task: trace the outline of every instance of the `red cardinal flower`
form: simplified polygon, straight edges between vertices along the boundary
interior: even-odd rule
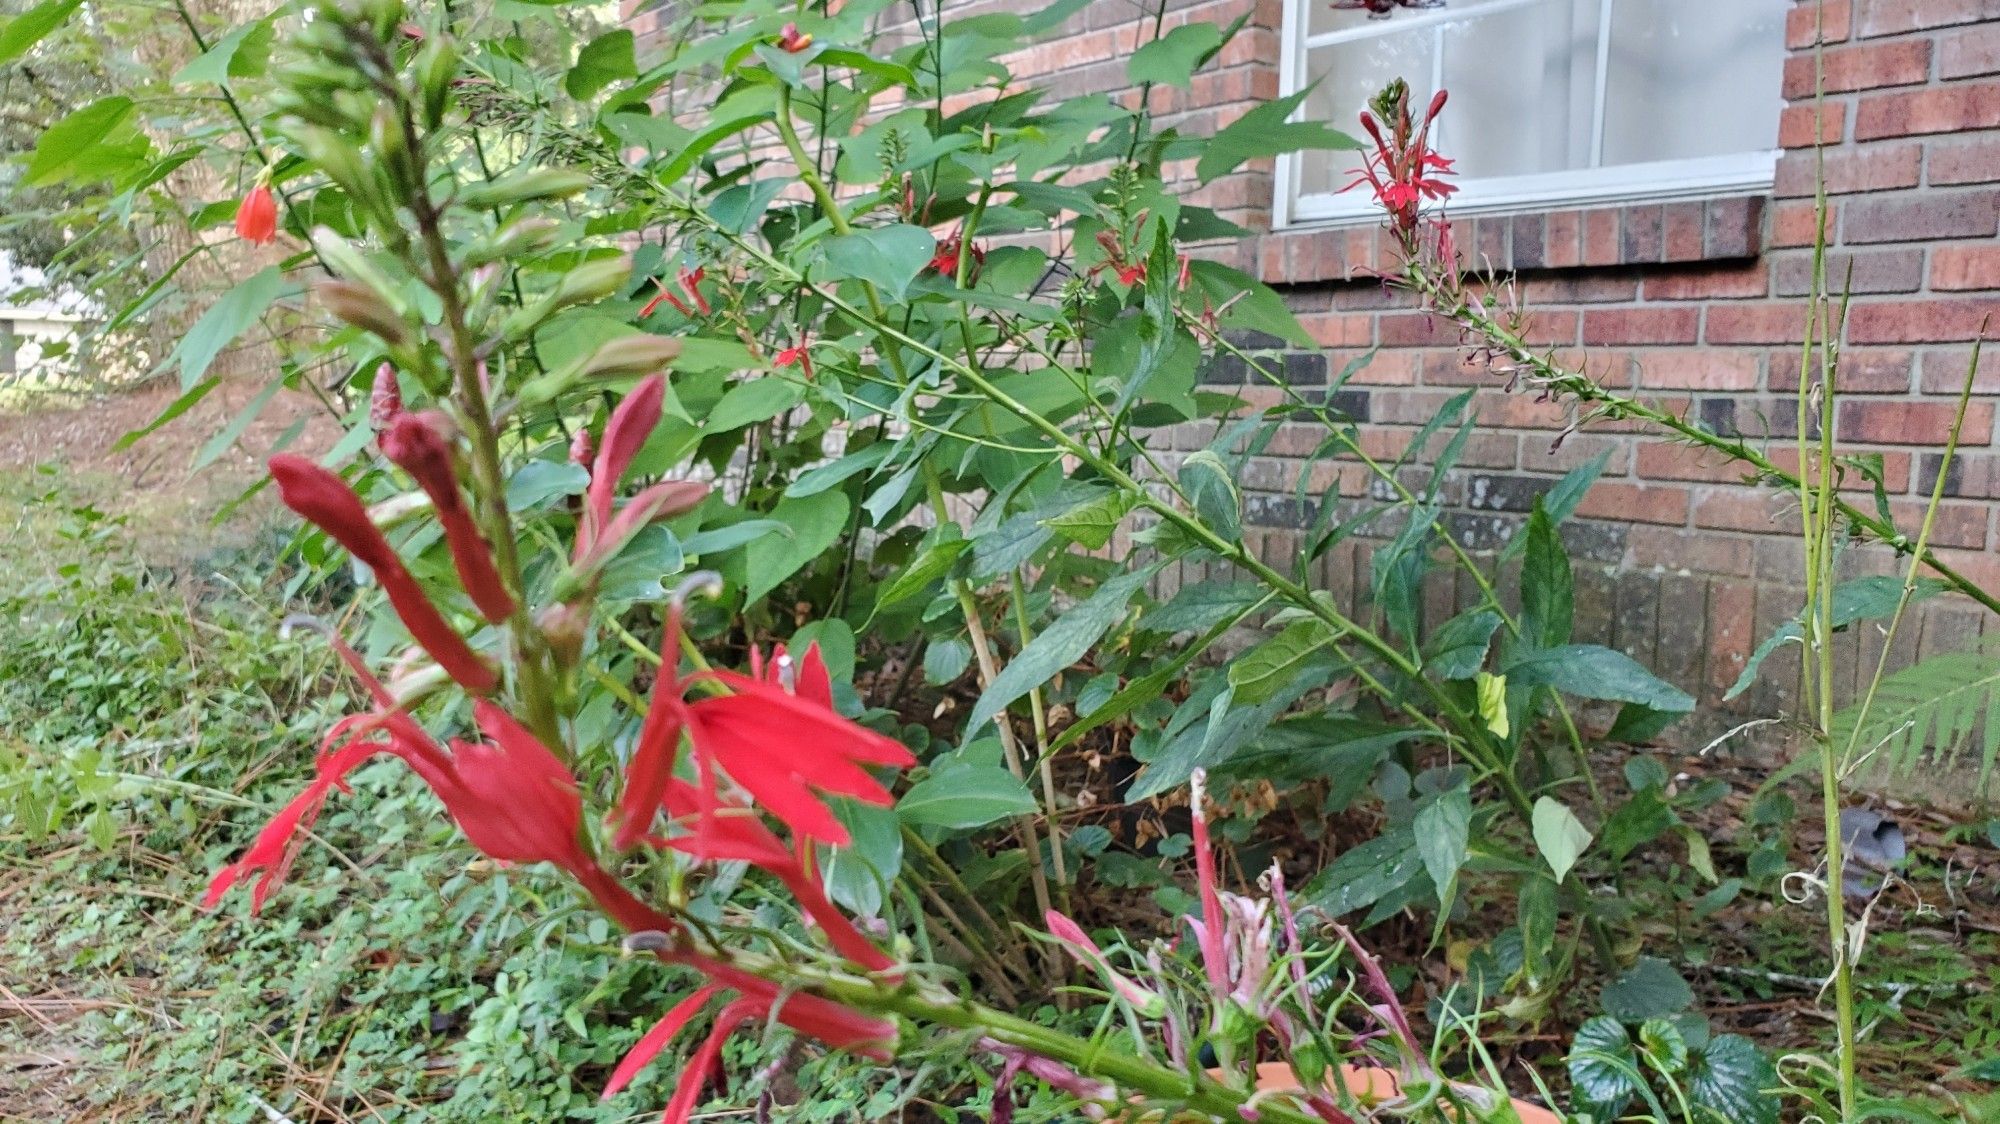
[[[388,459],[406,471],[429,497],[442,527],[463,588],[488,621],[498,624],[510,618],[515,604],[496,568],[491,547],[481,535],[460,490],[447,432],[449,423],[440,415],[428,411],[419,413],[399,412],[379,438],[380,449]]]
[[[499,683],[496,672],[443,617],[368,516],[365,506],[351,488],[336,474],[303,457],[283,454],[270,458],[269,469],[285,505],[327,533],[370,569],[413,638],[453,680],[476,694],[490,694]]]
[[[266,245],[276,237],[277,206],[274,194],[268,184],[260,179],[243,197],[236,211],[235,226],[239,236],[255,245]]]
[[[683,732],[689,722],[683,694],[685,686],[678,674],[681,611],[678,604],[669,604],[661,662],[649,706],[624,771],[624,786],[614,818],[616,825],[614,845],[623,851],[645,839],[663,800],[677,759]],[[704,777],[703,792],[713,791],[712,779]]]
[[[1364,164],[1346,190],[1368,183],[1381,206],[1390,214],[1393,226],[1406,241],[1414,237],[1419,224],[1419,211],[1423,200],[1442,201],[1458,189],[1441,177],[1454,173],[1452,161],[1436,154],[1429,147],[1429,130],[1447,103],[1448,92],[1440,90],[1433,98],[1421,122],[1414,121],[1410,112],[1408,87],[1398,81],[1379,95],[1361,115],[1361,123],[1375,145],[1373,152],[1364,152]]]
[[[928,264],[929,268],[945,279],[955,279],[960,265],[961,255],[970,253],[971,265],[967,272],[967,283],[977,277],[985,258],[984,250],[975,244],[968,247],[960,236],[955,235],[938,241],[936,252]]]
[[[682,293],[694,304],[692,308],[662,282],[655,278],[658,294],[641,308],[638,318],[643,320],[651,316],[663,302],[669,304],[684,315],[690,318],[695,318],[697,307],[702,315],[709,315],[713,310],[698,286],[705,278],[705,267],[682,268],[677,271],[676,282]]]
[[[812,379],[814,374],[810,351],[810,340],[802,339],[797,344],[780,350],[775,355],[772,362],[774,368],[796,365],[800,366],[803,376],[808,380]]]
[[[404,410],[398,380],[393,368],[386,362],[379,366],[370,394],[370,426],[379,433],[387,429]]]

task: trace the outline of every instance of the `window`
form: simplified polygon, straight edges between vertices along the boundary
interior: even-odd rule
[[[1442,8],[1396,7],[1388,18],[1371,18],[1366,11],[1331,9],[1327,0],[1288,0],[1280,78],[1286,93],[1314,86],[1299,113],[1359,136],[1357,116],[1368,97],[1397,76],[1411,83],[1414,106],[1423,107],[1437,88],[1449,89],[1452,99],[1434,135],[1436,149],[1457,161],[1459,192],[1451,201],[1454,214],[1624,201],[1679,199],[1769,189],[1774,177],[1785,44],[1785,14],[1793,0],[1450,0]],[[1372,217],[1372,204],[1363,191],[1340,194],[1359,158],[1353,152],[1319,152],[1280,158],[1274,215],[1279,225]]]

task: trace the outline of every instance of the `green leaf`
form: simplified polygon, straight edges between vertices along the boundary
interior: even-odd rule
[[[584,467],[567,461],[535,460],[522,465],[509,479],[506,486],[506,499],[509,510],[517,512],[543,506],[559,498],[581,495],[588,489],[589,473]]]
[[[259,319],[284,290],[285,282],[280,268],[274,265],[266,268],[229,291],[206,312],[184,335],[169,357],[169,362],[179,362],[181,389],[187,390],[203,377],[219,354]]]
[[[1658,1066],[1669,1073],[1678,1073],[1686,1066],[1689,1054],[1687,1043],[1680,1029],[1672,1022],[1664,1018],[1645,1019],[1639,1033],[1640,1047],[1655,1059]]]
[[[1535,804],[1532,813],[1532,830],[1537,849],[1548,864],[1557,882],[1561,882],[1590,844],[1593,837],[1569,808],[1551,797],[1543,796]]]
[[[1497,612],[1481,609],[1462,612],[1438,628],[1426,642],[1424,668],[1447,681],[1472,678],[1482,668],[1493,635],[1502,622]]]
[[[564,86],[570,96],[579,100],[591,99],[614,81],[638,77],[632,31],[620,28],[595,38],[580,50],[577,61],[565,77]]]
[[[81,5],[81,0],[47,0],[8,21],[0,30],[0,63],[5,63],[23,54],[61,25]]]
[[[1267,700],[1296,679],[1303,668],[1333,640],[1332,630],[1316,617],[1293,622],[1275,635],[1234,659],[1228,665],[1227,680],[1238,702],[1254,704]]]
[[[1039,807],[1024,783],[1002,767],[987,765],[961,765],[939,772],[912,786],[896,803],[896,813],[905,824],[937,826],[957,830],[975,829],[1005,818],[1032,813]]]
[[[2000,1083],[2000,1054],[1966,1066],[1961,1072],[1966,1078],[1989,1083]]]
[[[1558,918],[1558,886],[1556,882],[1539,874],[1523,877],[1517,900],[1517,923],[1522,935],[1524,963],[1531,985],[1538,983],[1546,974],[1554,948]]]
[[[1600,1000],[1605,1013],[1626,1023],[1637,1023],[1686,1011],[1693,1004],[1694,996],[1690,985],[1670,964],[1657,958],[1641,956],[1636,963],[1603,988]]]
[[[687,554],[695,556],[712,556],[740,547],[769,535],[778,535],[789,539],[794,533],[790,526],[778,520],[752,518],[703,529],[687,536],[682,545]]]
[[[1113,490],[1103,493],[1060,514],[1042,519],[1041,524],[1089,550],[1098,550],[1108,544],[1119,525],[1132,508],[1133,500],[1127,493]]]
[[[850,507],[846,496],[835,490],[808,497],[781,499],[770,512],[770,517],[790,527],[793,537],[766,536],[748,544],[744,551],[745,597],[753,604],[831,547],[845,528]]]
[[[1128,65],[1129,80],[1134,84],[1149,82],[1188,88],[1195,68],[1224,43],[1222,29],[1210,22],[1196,22],[1175,28],[1159,38],[1144,44],[1132,56]]]
[[[96,178],[114,173],[120,162],[136,150],[141,156],[147,147],[130,122],[136,104],[127,96],[106,97],[71,113],[46,129],[36,144],[21,181],[24,186],[40,186],[71,178]]]
[[[933,582],[944,578],[951,570],[959,556],[971,545],[970,541],[956,536],[961,533],[954,525],[934,539],[911,564],[903,568],[877,595],[877,610],[891,606],[918,594]]]
[[[953,682],[961,676],[971,662],[971,649],[967,642],[954,638],[934,640],[926,645],[923,658],[924,680],[933,685],[944,685]]]
[[[708,208],[709,214],[724,231],[741,236],[755,228],[770,205],[790,183],[781,177],[732,186],[719,193]]]
[[[1634,850],[1661,837],[1675,824],[1676,818],[1655,788],[1638,792],[1617,808],[1605,821],[1601,830],[1602,843],[1613,862],[1620,862]]]
[[[1734,1033],[1715,1036],[1690,1062],[1688,1090],[1694,1102],[1714,1111],[1720,1119],[1735,1124],[1776,1124],[1779,1118],[1779,1105],[1769,1091],[1778,1087],[1779,1081],[1773,1065],[1750,1040]]]
[[[123,451],[181,416],[212,392],[222,381],[218,378],[209,378],[188,389],[158,415],[144,426],[124,433],[113,446],[113,452]]]
[[[759,423],[784,413],[803,401],[804,389],[789,379],[770,377],[749,379],[729,389],[702,420],[704,432],[721,433]]]
[[[833,804],[836,815],[848,829],[853,840],[849,846],[823,849],[825,887],[833,901],[854,913],[866,917],[880,915],[886,888],[893,883],[902,868],[903,846],[901,823],[895,810],[842,799]]]
[[[226,85],[232,76],[244,76],[246,71],[254,71],[261,68],[261,57],[253,61],[252,57],[267,54],[272,31],[268,20],[258,20],[235,28],[211,45],[207,51],[192,60],[173,76],[174,85]],[[247,45],[249,49],[242,66],[238,64],[237,55]]]
[[[673,532],[666,525],[655,524],[642,528],[623,545],[598,579],[598,597],[604,604],[618,606],[644,601],[657,602],[667,598],[670,581],[685,570],[685,551]]]
[[[1883,574],[1844,581],[1835,587],[1832,597],[1831,613],[1833,627],[1837,630],[1862,620],[1885,619],[1893,615],[1903,593],[1903,579]],[[1735,698],[1750,686],[1763,662],[1784,644],[1801,642],[1803,635],[1800,619],[1794,618],[1776,630],[1752,652],[1737,680],[1724,695],[1725,700]],[[1919,578],[1912,592],[1911,604],[1916,604],[1950,587],[1939,579]]]
[[[1569,1074],[1577,1098],[1592,1109],[1595,1117],[1606,1120],[1618,1119],[1629,1100],[1640,1091],[1638,1061],[1630,1036],[1624,1025],[1614,1018],[1598,1016],[1586,1021],[1575,1033],[1568,1063]]]
[[[1049,627],[1033,638],[994,678],[979,699],[965,728],[968,734],[976,732],[1015,701],[1074,664],[1125,614],[1130,599],[1157,570],[1157,564],[1108,580],[1085,601],[1058,615]]]
[[[1228,542],[1235,543],[1241,538],[1241,498],[1233,474],[1221,457],[1211,450],[1204,449],[1189,454],[1177,473],[1179,482],[1188,495],[1196,515],[1209,529]]]
[[[1569,642],[1573,620],[1573,577],[1569,559],[1555,523],[1538,497],[1527,525],[1525,555],[1520,581],[1522,604],[1520,626],[1522,639],[1534,648],[1553,649]]]
[[[1146,631],[1166,634],[1205,630],[1218,622],[1247,611],[1270,597],[1269,592],[1259,584],[1221,579],[1211,579],[1184,586],[1168,601],[1151,609],[1136,622],[1136,627]]]
[[[1469,791],[1463,785],[1440,795],[1418,812],[1413,824],[1416,846],[1437,893],[1441,916],[1449,913],[1456,887],[1458,872],[1467,859],[1472,808]]]
[[[233,417],[229,423],[210,437],[198,451],[190,467],[197,472],[212,463],[231,447],[285,385],[282,378],[273,378]]]
[[[877,467],[895,451],[897,445],[886,441],[870,445],[825,464],[819,465],[798,474],[785,490],[785,495],[795,497],[809,496],[839,485],[857,474]]]
[[[1425,867],[1411,830],[1402,828],[1349,849],[1306,885],[1299,895],[1300,908],[1318,909],[1335,918],[1372,905],[1404,886]]]
[[[1204,184],[1233,171],[1246,161],[1309,149],[1359,149],[1357,141],[1319,122],[1287,120],[1314,91],[1309,87],[1292,95],[1259,105],[1200,144],[1201,153],[1196,170],[1199,181]]]
[[[1693,709],[1694,698],[1657,677],[1632,658],[1618,651],[1594,645],[1569,645],[1543,651],[1531,651],[1507,668],[1509,681],[1520,686],[1548,686],[1577,697],[1635,703],[1661,711],[1683,713]]]
[[[890,300],[902,301],[910,284],[929,262],[936,250],[936,239],[927,229],[907,224],[893,224],[859,230],[828,239],[822,247],[826,267],[832,279],[850,278],[870,282]]]

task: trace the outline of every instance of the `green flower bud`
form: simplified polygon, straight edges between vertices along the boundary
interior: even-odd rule
[[[467,207],[487,207],[506,206],[531,201],[557,199],[576,194],[590,187],[593,181],[588,173],[575,169],[553,168],[538,168],[467,186],[460,194],[459,201]]]
[[[456,48],[447,38],[439,34],[431,37],[422,49],[416,67],[423,99],[424,120],[429,128],[436,129],[441,125],[450,99],[452,84],[457,75],[460,61]]]
[[[409,327],[385,299],[366,286],[357,282],[340,280],[323,280],[315,284],[314,290],[320,301],[340,320],[378,336],[391,348],[402,348],[410,342]]]

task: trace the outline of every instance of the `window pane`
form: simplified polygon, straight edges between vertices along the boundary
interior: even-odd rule
[[[1775,148],[1782,97],[1785,12],[1791,0],[1614,0],[1606,85],[1603,164],[1609,165],[1704,157]]]
[[[1309,74],[1324,77],[1301,108],[1309,119],[1324,121],[1358,140],[1367,141],[1357,118],[1367,101],[1393,79],[1401,76],[1411,83],[1414,94],[1426,103],[1431,94],[1435,37],[1428,29],[1390,34],[1306,52]],[[1360,154],[1352,151],[1310,152],[1301,158],[1302,183],[1307,191],[1337,190],[1351,180],[1350,172],[1360,166]]]
[[[1438,149],[1455,158],[1461,175],[1476,178],[1562,171],[1589,166],[1590,90],[1596,41],[1597,0],[1544,0],[1538,3],[1446,25],[1441,31],[1444,50],[1444,85],[1453,98],[1437,135]]]

